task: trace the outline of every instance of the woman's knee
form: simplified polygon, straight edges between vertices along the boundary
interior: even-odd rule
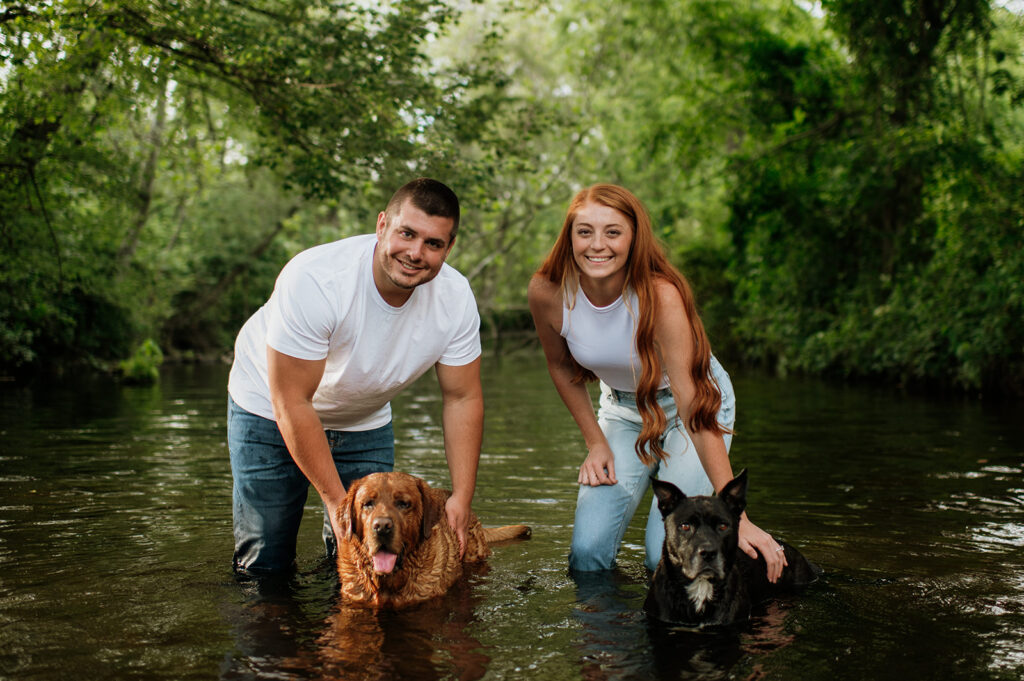
[[[622,523],[627,504],[621,493],[622,489],[617,486],[581,487],[578,495],[569,560],[570,569],[584,571],[610,569],[614,561],[617,548],[617,533]]]
[[[712,357],[711,374],[718,386],[721,399],[717,420],[721,425],[730,430],[734,427],[736,418],[736,398],[735,391],[728,373],[716,358]]]
[[[606,538],[590,533],[581,535],[574,533],[569,556],[569,566],[572,571],[587,571],[606,570],[613,568],[616,552],[616,546]]]

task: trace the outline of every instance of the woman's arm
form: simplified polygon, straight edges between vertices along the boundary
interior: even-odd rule
[[[657,311],[655,322],[655,342],[663,367],[668,375],[679,416],[693,444],[704,469],[717,493],[734,477],[722,435],[705,430],[693,432],[689,425],[696,390],[690,371],[695,351],[691,324],[685,310],[680,292],[669,281],[659,280],[656,285]],[[739,547],[754,559],[759,551],[767,563],[767,575],[770,582],[775,582],[781,574],[786,562],[780,545],[768,534],[750,522],[744,511],[739,528]]]
[[[530,281],[528,292],[529,305],[540,342],[546,358],[548,371],[559,395],[577,424],[586,444],[589,454],[581,466],[578,478],[578,483],[592,486],[616,483],[613,454],[596,418],[591,398],[585,384],[573,381],[575,370],[567,344],[560,334],[562,315],[562,299],[559,287],[536,274]]]

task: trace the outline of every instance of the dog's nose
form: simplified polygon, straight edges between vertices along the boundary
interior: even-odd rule
[[[718,553],[716,549],[706,548],[708,549],[700,549],[700,555],[704,561],[709,561],[714,560]]]
[[[394,526],[393,522],[390,518],[384,517],[380,517],[373,520],[372,525],[373,530],[378,536],[390,534],[393,530]]]

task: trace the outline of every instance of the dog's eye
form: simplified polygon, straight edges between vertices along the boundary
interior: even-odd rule
[[[373,508],[375,501],[373,500],[368,500],[364,502],[363,501],[362,508],[367,509]]]
[[[688,523],[680,523],[679,528],[681,531],[685,532],[689,532],[692,526]]]
[[[729,528],[729,524],[722,522],[724,523],[719,523],[718,528],[719,531],[725,531]]]
[[[402,510],[410,509],[411,503],[405,500],[397,500],[395,503],[396,507]]]

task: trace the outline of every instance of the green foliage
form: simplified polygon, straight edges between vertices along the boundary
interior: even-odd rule
[[[434,109],[442,94],[433,84],[421,49],[453,16],[445,2],[343,3],[320,0],[209,2],[60,2],[11,5],[0,12],[0,275],[0,366],[7,370],[44,368],[123,355],[135,340],[160,334],[189,349],[220,349],[273,283],[273,274],[293,251],[282,237],[301,229],[303,247],[326,232],[320,201],[360,192],[370,176],[390,174],[413,155],[422,112]]]
[[[227,352],[239,326],[266,298],[284,261],[310,245],[368,231],[392,190],[414,175],[434,175],[451,184],[462,199],[465,218],[451,262],[471,278],[488,334],[525,322],[525,283],[554,240],[570,197],[582,185],[608,180],[632,188],[649,207],[660,238],[693,285],[716,352],[790,371],[1024,393],[1024,188],[1024,17],[981,0],[912,2],[750,0],[492,1],[456,3],[403,0],[390,3],[246,0],[232,3],[59,1],[0,9],[0,368],[9,371],[118,360],[149,337],[173,355]]]
[[[990,389],[1002,392],[1017,391],[1024,380],[1024,365],[1021,361],[1024,335],[1020,322],[1024,313],[1024,256],[1020,247],[1024,226],[1021,210],[1021,171],[1008,169],[982,149],[958,149],[954,157],[960,165],[974,162],[973,174],[967,175],[963,166],[930,180],[923,210],[937,223],[926,263],[913,270],[908,267],[893,278],[890,294],[877,306],[858,304],[867,297],[864,289],[855,289],[848,295],[849,303],[830,324],[809,339],[800,357],[810,371],[835,369],[847,374],[873,374],[904,382],[921,382],[952,385],[971,390]],[[982,172],[999,184],[980,185],[968,179]]]
[[[572,95],[561,87],[567,62],[564,46],[550,28],[556,15],[544,3],[520,7],[512,3],[490,3],[467,9],[447,37],[434,46],[431,53],[439,63],[452,65],[438,76],[448,96],[443,110],[424,133],[420,150],[424,173],[446,178],[461,198],[464,225],[449,261],[468,277],[474,289],[486,334],[497,336],[504,327],[530,325],[526,304],[526,283],[557,232],[576,177],[579,117]]]
[[[730,251],[706,239],[690,241],[677,251],[673,260],[685,275],[697,297],[698,311],[716,354],[723,358],[735,358],[741,356],[741,350],[736,343],[737,336],[733,327],[738,312],[733,299],[733,285],[728,276]]]
[[[737,326],[750,358],[774,362],[778,368],[957,386],[963,389],[1021,390],[1024,373],[1022,307],[1017,283],[1020,279],[1021,214],[1019,116],[1013,137],[1002,137],[995,130],[1017,106],[994,86],[987,54],[992,40],[987,6],[982,3],[951,4],[938,14],[904,13],[900,4],[827,3],[858,59],[849,65],[845,81],[834,81],[835,99],[816,117],[780,123],[761,108],[752,112],[760,122],[777,128],[781,142],[768,153],[742,154],[735,159],[738,180],[729,225],[739,258],[733,264],[740,316]],[[976,83],[976,94],[948,86],[969,77]],[[748,61],[749,67],[771,68],[771,61]],[[802,69],[821,72],[811,60]]]
[[[150,384],[159,380],[159,367],[163,361],[163,354],[156,342],[151,339],[145,339],[129,358],[121,361],[119,366],[124,381],[135,384]]]
[[[569,12],[564,34],[576,47],[581,96],[592,134],[605,148],[592,150],[593,176],[632,186],[648,205],[661,235],[691,279],[716,346],[738,349],[747,360],[779,369],[951,386],[967,390],[1024,391],[1024,316],[1019,293],[1024,137],[1021,17],[983,2],[873,3],[837,0],[822,3],[823,18],[792,2],[626,1],[614,6],[581,0]]]

